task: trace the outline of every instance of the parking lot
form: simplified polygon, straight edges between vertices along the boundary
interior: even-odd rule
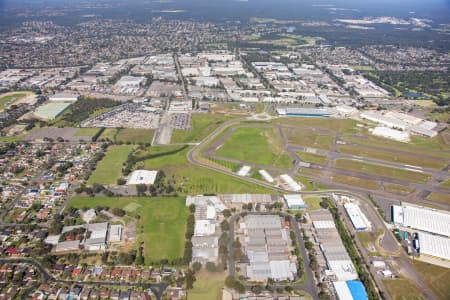
[[[175,114],[170,114],[170,127],[174,129],[178,129],[185,130],[190,128],[191,126],[191,114],[189,113],[173,113]]]
[[[150,107],[145,105],[133,103],[126,103],[114,109],[84,121],[81,125],[83,127],[116,127],[131,128],[154,129],[158,127],[160,118],[161,110]]]

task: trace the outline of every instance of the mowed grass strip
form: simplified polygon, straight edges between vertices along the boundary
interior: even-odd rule
[[[374,190],[378,189],[380,185],[377,181],[370,180],[356,177],[338,174],[334,174],[332,177],[332,181],[339,183],[341,183],[359,187]]]
[[[69,203],[68,207],[83,208],[92,208],[98,206],[106,206],[112,208],[118,208],[127,209],[131,215],[139,215],[140,217],[137,221],[137,232],[138,242],[144,242],[144,255],[146,264],[158,263],[163,259],[174,260],[183,256],[185,239],[187,217],[189,213],[188,209],[185,205],[185,198],[159,197],[74,197]],[[130,208],[138,207],[139,208],[131,212]]]
[[[385,184],[384,187],[385,191],[392,193],[401,194],[407,194],[411,193],[415,190],[414,188],[402,185],[394,184]]]
[[[138,157],[147,158],[138,164],[146,169],[155,170],[163,170],[167,177],[174,177],[174,185],[178,190],[178,194],[221,193],[270,193],[274,191],[255,184],[243,181],[234,177],[190,164],[187,159],[187,154],[192,147],[188,146],[158,146],[152,147],[138,153]]]
[[[368,163],[347,159],[336,159],[334,162],[334,166],[337,168],[349,170],[368,174],[378,176],[408,181],[413,182],[423,183],[429,181],[432,175],[425,173],[412,171],[390,167],[374,164]]]
[[[427,199],[431,201],[445,204],[450,205],[450,194],[446,193],[448,194],[433,192],[428,195]]]
[[[296,152],[296,153],[300,158],[301,160],[305,162],[317,164],[321,165],[325,165],[326,164],[328,160],[326,156],[321,155],[312,153],[304,152]]]
[[[360,145],[376,147],[387,150],[398,150],[411,153],[421,154],[438,158],[450,158],[450,147],[445,142],[442,133],[435,137],[430,139],[415,136],[411,137],[411,143],[396,142],[392,140],[374,136],[368,134],[364,136],[343,136],[342,139],[347,142]]]
[[[212,273],[205,270],[201,270],[200,272],[196,274],[196,280],[194,284],[194,288],[188,292],[187,300],[204,300],[206,299],[211,300],[222,300],[222,289],[224,286],[224,282],[226,277],[226,273]]]
[[[449,299],[450,291],[450,269],[443,267],[426,263],[419,261],[416,260],[412,261],[414,268],[421,278],[425,283],[434,293],[438,299]]]
[[[442,182],[441,182],[439,186],[441,187],[450,189],[450,179],[447,180]]]
[[[92,137],[97,134],[100,130],[100,128],[80,128],[75,134],[75,136],[83,136]]]
[[[263,128],[243,127],[241,128],[237,128],[231,135],[227,137],[223,144],[215,153],[219,156],[236,159],[245,162],[251,162],[263,165],[274,166],[285,169],[290,169],[292,164],[292,158],[284,151],[281,139],[274,128]]]
[[[335,136],[331,134],[329,135],[321,134],[314,132],[310,130],[300,129],[293,129],[291,128],[287,129],[282,129],[287,138],[287,143],[312,148],[327,150],[331,150],[335,139]]]
[[[420,290],[414,283],[409,280],[405,279],[396,279],[394,280],[383,280],[383,283],[392,299],[395,300],[425,300],[425,298]]]
[[[443,168],[447,165],[445,161],[441,159],[435,159],[422,157],[418,157],[413,154],[409,155],[403,153],[401,154],[390,151],[377,150],[360,146],[348,145],[338,146],[338,151],[347,154],[363,157],[382,160],[392,162],[394,162],[412,165],[428,168],[439,169]]]
[[[206,114],[192,114],[192,125],[190,129],[186,130],[174,129],[172,133],[171,143],[185,143],[198,142],[202,140],[209,134],[217,128],[223,123],[228,120],[232,120],[232,117],[222,115]]]
[[[88,179],[87,184],[91,185],[95,183],[106,185],[115,184],[117,179],[121,176],[123,163],[127,160],[128,156],[133,150],[134,146],[128,145],[121,145],[119,146],[115,145],[109,147],[104,158],[98,163],[96,168]]]

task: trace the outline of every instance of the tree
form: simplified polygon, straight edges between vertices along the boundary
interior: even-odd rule
[[[231,211],[228,209],[226,209],[222,211],[222,215],[223,214],[225,218],[229,218],[231,215]]]
[[[229,224],[227,220],[223,220],[220,225],[223,232],[224,231],[228,231],[229,229]]]
[[[195,273],[201,270],[202,266],[203,265],[199,262],[194,262],[192,266]]]
[[[239,281],[235,281],[234,285],[234,289],[239,293],[241,294],[245,293],[245,286]]]
[[[225,286],[229,288],[233,288],[235,285],[235,281],[236,281],[234,277],[230,275],[226,277],[225,282]]]
[[[138,184],[136,187],[136,188],[138,195],[144,195],[148,188],[145,184]]]
[[[206,265],[206,269],[211,272],[216,272],[217,270],[217,269],[216,265],[212,262],[207,262]]]
[[[189,269],[186,275],[186,289],[189,290],[193,288],[194,283],[196,280],[194,272],[190,269]]]
[[[115,207],[117,208],[113,208],[112,211],[112,213],[116,216],[121,217],[125,216],[125,214],[126,212],[122,209]]]
[[[254,287],[253,285],[251,289],[253,293],[257,294],[257,295],[261,293],[263,289],[260,285],[255,285]]]
[[[117,185],[124,185],[126,182],[127,181],[123,178],[121,177],[117,179]]]

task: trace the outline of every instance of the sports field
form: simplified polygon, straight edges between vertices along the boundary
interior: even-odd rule
[[[194,288],[188,292],[187,300],[202,300],[206,299],[211,300],[222,300],[222,288],[224,287],[224,283],[226,275],[226,273],[212,273],[205,270],[202,270],[196,274],[196,280],[194,284]]]
[[[337,159],[333,162],[335,167],[373,175],[380,175],[385,177],[420,183],[427,182],[431,178],[430,174],[389,167],[380,165],[367,163],[348,159]]]
[[[184,143],[199,142],[218,127],[224,122],[228,120],[232,119],[232,117],[222,115],[200,114],[192,114],[192,127],[187,130],[174,129],[172,134],[171,143]]]
[[[137,230],[138,243],[143,241],[144,245],[145,264],[150,264],[165,259],[171,260],[183,257],[187,217],[189,213],[184,198],[154,197],[74,197],[69,203],[68,207],[84,208],[86,207],[91,208],[97,206],[107,206],[111,208],[118,207],[126,210],[129,215],[139,215]]]
[[[243,127],[235,130],[231,135],[227,137],[222,145],[215,153],[219,156],[236,159],[246,162],[251,162],[264,165],[273,166],[285,169],[290,169],[292,158],[284,151],[281,139],[275,129],[271,128],[263,128]]]
[[[0,97],[0,111],[2,111],[7,108],[11,105],[16,101],[20,99],[25,97],[28,94],[24,93],[7,93]]]
[[[143,166],[147,169],[162,169],[165,173],[167,177],[174,177],[175,181],[175,186],[180,189],[179,194],[219,193],[270,193],[271,190],[261,187],[257,185],[242,181],[236,178],[193,165],[188,162],[186,157],[191,147],[185,146],[158,146],[149,148],[145,151],[142,151],[137,155],[145,160],[137,163],[138,166]]]
[[[130,154],[134,147],[130,145],[121,145],[119,146],[115,145],[109,147],[104,158],[98,163],[96,168],[91,175],[87,182],[88,185],[91,185],[95,183],[107,185],[111,184],[115,184],[117,179],[121,176],[123,163],[127,160],[129,154]]]
[[[383,280],[383,283],[387,290],[393,300],[424,300],[426,299],[422,294],[420,290],[410,281],[406,279],[396,279],[394,280]]]

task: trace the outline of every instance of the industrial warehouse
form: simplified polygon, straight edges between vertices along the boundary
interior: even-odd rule
[[[242,246],[248,258],[248,263],[243,265],[243,269],[246,277],[253,281],[265,281],[270,278],[275,281],[294,280],[297,272],[296,262],[297,258],[291,254],[291,241],[289,235],[289,230],[283,227],[281,219],[278,215],[247,215],[239,222],[239,236],[242,237]]]
[[[392,222],[401,229],[408,231],[415,230],[414,247],[418,255],[424,255],[433,258],[443,259],[449,261],[450,259],[450,214],[445,211],[422,207],[407,203],[402,203],[402,206],[396,205],[392,206]]]
[[[360,281],[358,281],[358,275],[354,265],[344,246],[337,230],[331,213],[327,210],[323,209],[312,211],[309,214],[315,230],[314,239],[320,244],[320,248],[325,258],[328,269],[326,272],[327,276],[333,281],[333,286],[339,300],[352,300],[367,299],[367,294],[364,287]]]

